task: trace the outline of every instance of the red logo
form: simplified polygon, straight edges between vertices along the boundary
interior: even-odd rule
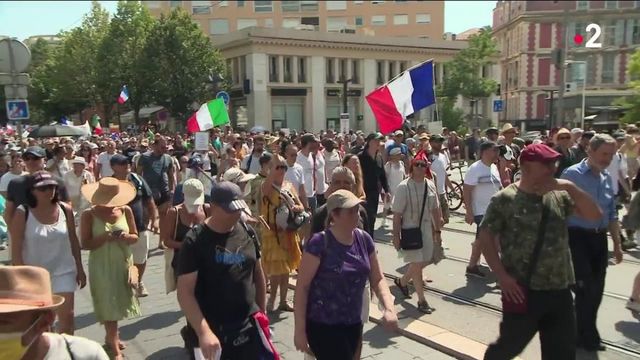
[[[581,45],[583,43],[584,39],[582,35],[580,34],[576,34],[573,39],[575,44],[577,45]]]

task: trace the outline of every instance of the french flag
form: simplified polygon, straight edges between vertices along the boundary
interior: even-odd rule
[[[129,98],[129,93],[126,85],[124,85],[121,90],[118,100],[119,105],[120,104],[124,104]]]
[[[418,111],[435,103],[435,99],[433,65],[433,60],[429,60],[421,64],[405,71],[388,83],[379,87],[366,96],[366,100],[371,108],[378,123],[380,130],[383,134],[387,134],[402,128],[402,126],[406,117]]]

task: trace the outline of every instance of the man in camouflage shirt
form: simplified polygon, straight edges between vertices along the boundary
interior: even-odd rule
[[[486,259],[497,277],[505,300],[518,304],[524,304],[523,313],[513,312],[504,307],[499,339],[488,347],[484,359],[510,359],[519,355],[536,333],[540,331],[542,358],[575,359],[575,320],[572,296],[569,287],[575,282],[568,239],[567,218],[573,214],[590,219],[596,219],[603,213],[587,194],[571,182],[554,178],[558,159],[561,155],[544,144],[535,144],[524,148],[520,157],[522,176],[520,181],[510,185],[493,196],[481,223],[479,239]],[[527,279],[540,225],[545,229],[538,260],[528,284]],[[543,206],[549,212],[546,224],[541,224]],[[495,243],[499,238],[501,249],[499,257]]]

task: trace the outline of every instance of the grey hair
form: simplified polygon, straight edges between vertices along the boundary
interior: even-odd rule
[[[348,168],[344,166],[337,166],[332,172],[331,176],[332,180],[338,175],[344,175],[348,177],[352,184],[355,184],[356,182],[355,176],[352,171]]]
[[[589,144],[590,149],[594,151],[597,151],[599,147],[600,147],[605,144],[611,144],[615,145],[617,144],[615,139],[609,135],[607,134],[595,134],[590,141]]]

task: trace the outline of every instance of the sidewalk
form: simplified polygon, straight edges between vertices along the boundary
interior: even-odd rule
[[[183,344],[178,331],[186,322],[180,310],[174,292],[168,295],[164,294],[164,260],[161,252],[155,249],[151,254],[143,280],[151,295],[140,299],[143,316],[139,318],[123,321],[119,324],[121,337],[127,344],[127,348],[124,352],[127,358],[136,360],[149,359],[189,359],[182,348]],[[392,334],[370,322],[365,325],[362,358],[367,360],[380,359],[402,360],[407,359],[429,359],[436,360],[453,358],[425,345],[398,334]],[[76,292],[76,334],[102,343],[104,338],[104,328],[97,323],[93,312],[89,288]],[[283,359],[304,359],[302,353],[296,351],[293,344],[294,326],[293,313],[275,313],[270,316],[274,335],[275,344]],[[157,244],[157,236],[150,240],[150,244]],[[82,252],[86,267],[87,252]],[[292,300],[294,291],[290,289],[289,296]]]

